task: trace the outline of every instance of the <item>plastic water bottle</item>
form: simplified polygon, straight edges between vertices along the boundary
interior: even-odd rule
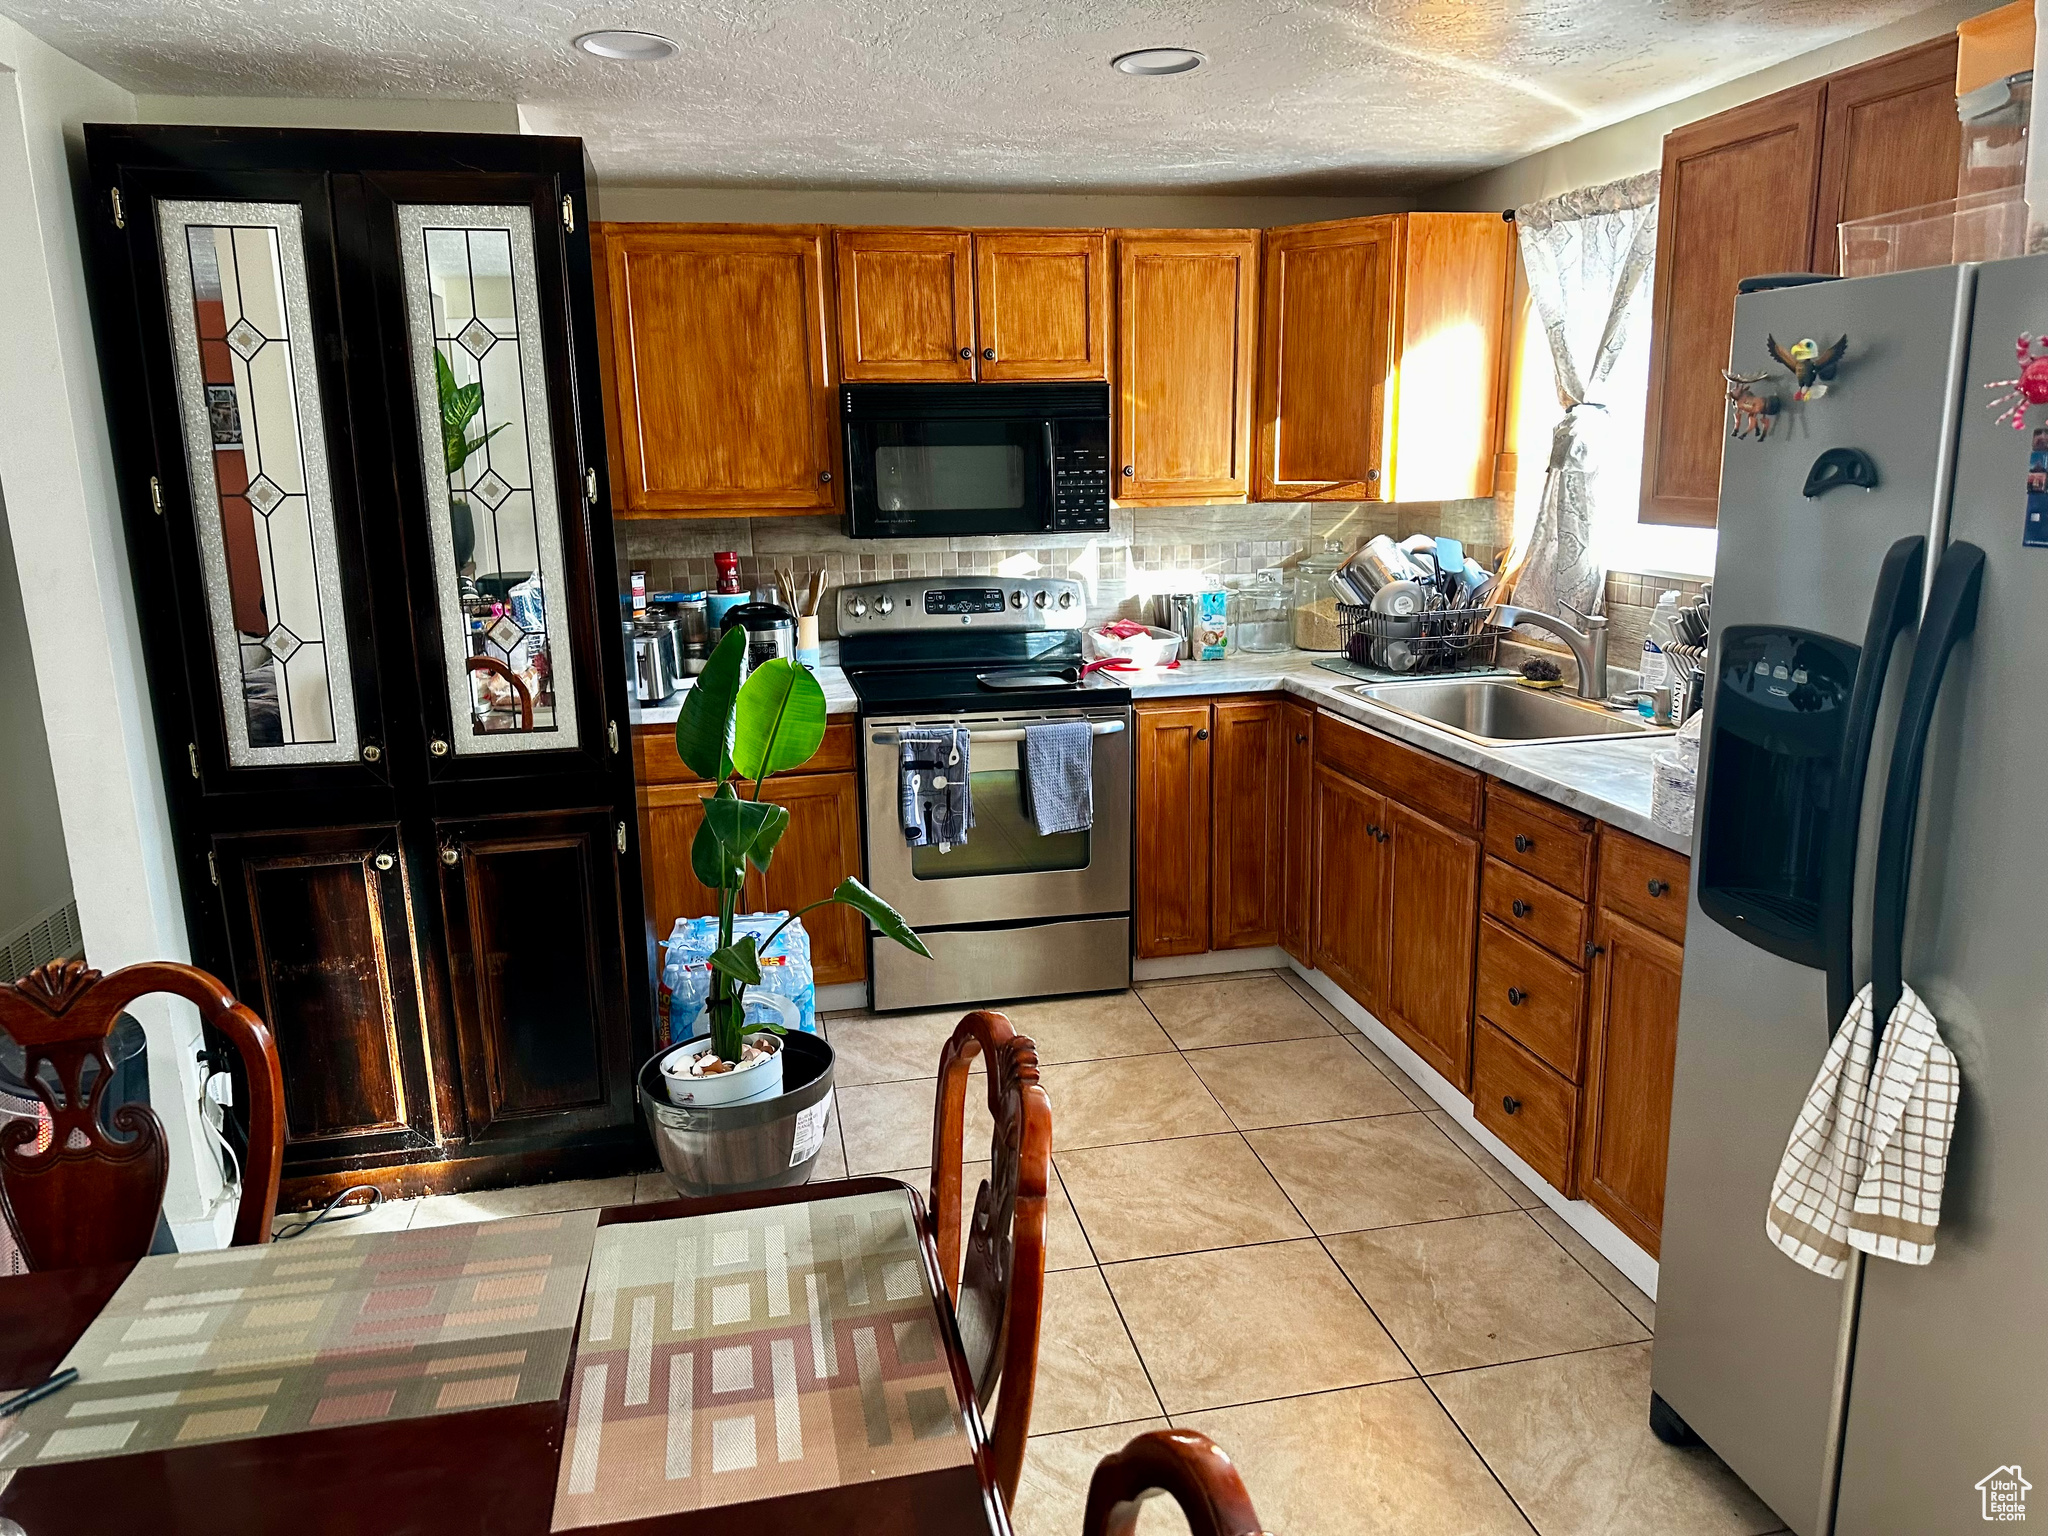
[[[678,1044],[705,1031],[704,1015],[713,984],[709,959],[719,946],[716,917],[678,918],[667,944],[657,1002],[656,1028],[659,1046]],[[763,981],[747,988],[746,1021],[815,1033],[815,990],[809,939],[800,919],[789,924],[759,956]],[[735,918],[734,940],[750,935],[763,942],[788,913],[746,914]]]
[[[1663,648],[1676,640],[1676,612],[1680,594],[1676,590],[1663,592],[1659,598],[1643,644],[1638,687],[1651,692],[1669,685],[1669,669]]]

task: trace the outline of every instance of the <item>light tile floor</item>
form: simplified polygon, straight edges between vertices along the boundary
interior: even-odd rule
[[[1761,1536],[1784,1527],[1709,1451],[1677,1451],[1656,1442],[1646,1425],[1653,1304],[1518,1182],[1298,977],[1267,972],[1146,984],[1121,994],[1014,1005],[1005,1011],[1037,1043],[1056,1125],[1046,1304],[1030,1450],[1014,1517],[1019,1536],[1074,1536],[1095,1462],[1140,1431],[1173,1423],[1208,1432],[1238,1461],[1266,1526],[1284,1536],[1529,1536]],[[962,1010],[907,1016],[834,1015],[822,1021],[838,1055],[838,1108],[816,1176],[885,1172],[926,1185],[937,1056]],[[661,1174],[397,1201],[334,1230],[425,1225],[669,1196]],[[1141,1514],[1140,1536],[1186,1532],[1177,1511],[1155,1499]],[[970,1094],[969,1154],[988,1143],[984,1102]],[[970,1190],[987,1168],[968,1165]]]

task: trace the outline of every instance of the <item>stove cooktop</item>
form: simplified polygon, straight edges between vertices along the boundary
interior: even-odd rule
[[[982,713],[1128,705],[1131,695],[1127,684],[1096,672],[1077,684],[1056,678],[1057,668],[1042,663],[997,661],[964,666],[848,670],[848,675],[864,717],[921,713]],[[1024,686],[989,686],[982,678],[1009,679]]]

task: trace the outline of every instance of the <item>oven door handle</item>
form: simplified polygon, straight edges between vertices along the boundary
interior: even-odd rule
[[[994,743],[1023,742],[1026,731],[1018,729],[970,730],[968,734],[970,742]],[[1101,737],[1125,731],[1125,723],[1119,720],[1091,722],[1091,735]],[[893,746],[901,743],[898,731],[885,729],[874,732],[869,741],[875,746]]]

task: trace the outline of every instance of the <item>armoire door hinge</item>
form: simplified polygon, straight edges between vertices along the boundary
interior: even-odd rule
[[[160,479],[152,474],[148,481],[150,497],[155,514],[160,517],[163,515],[163,499]]]
[[[597,505],[599,497],[598,480],[594,467],[586,469],[585,478],[586,501],[592,506]]]
[[[575,209],[572,195],[564,194],[561,204],[562,219],[565,231],[573,233],[576,227],[575,218]]]
[[[113,224],[116,229],[125,229],[125,214],[120,189],[117,187],[110,189],[110,196]]]
[[[616,824],[616,831],[615,838],[617,850],[622,855],[627,851],[628,839],[628,830],[625,822],[621,821]]]
[[[619,750],[619,741],[618,728],[615,721],[607,721],[607,735],[609,751],[615,756]]]
[[[221,885],[215,854],[209,850],[207,857],[207,861],[211,882],[216,888]]]
[[[188,760],[191,776],[195,781],[201,778],[199,757],[195,743],[188,743]]]

